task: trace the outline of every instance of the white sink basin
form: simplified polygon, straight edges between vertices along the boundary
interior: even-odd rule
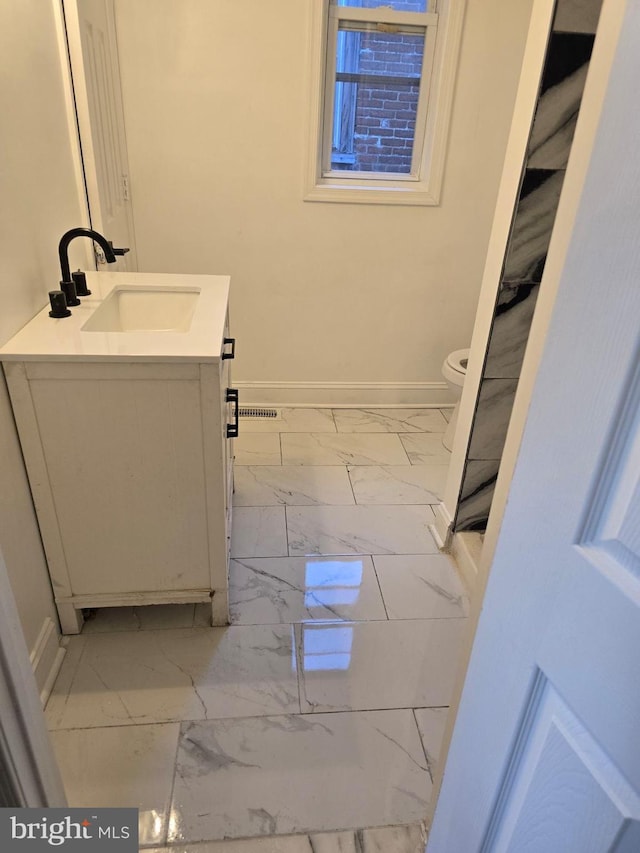
[[[140,287],[133,285],[119,285],[114,288],[110,294],[91,315],[80,329],[85,332],[171,332],[184,333],[189,331],[200,292],[200,288]]]

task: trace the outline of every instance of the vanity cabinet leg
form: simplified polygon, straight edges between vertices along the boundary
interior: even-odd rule
[[[226,590],[215,590],[211,600],[212,626],[224,626],[229,624],[229,617],[228,594]]]
[[[81,610],[76,609],[70,602],[56,602],[57,609],[62,632],[65,635],[76,634],[80,633],[84,622],[84,618]]]

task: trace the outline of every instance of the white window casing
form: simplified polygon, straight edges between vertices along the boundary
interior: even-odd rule
[[[416,205],[439,205],[458,57],[466,0],[439,0],[437,12],[432,10],[436,3],[431,0],[427,12],[398,12],[388,7],[366,8],[332,5],[329,0],[313,0],[310,31],[311,89],[304,199],[308,201]],[[411,171],[405,174],[364,171],[343,171],[332,169],[331,144],[335,140],[334,121],[334,101],[337,35],[340,22],[366,25],[373,20],[391,26],[400,24],[426,34],[411,165]],[[338,161],[349,159],[344,154]]]

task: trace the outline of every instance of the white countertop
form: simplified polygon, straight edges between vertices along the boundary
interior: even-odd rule
[[[86,272],[87,287],[92,291],[92,295],[81,299],[82,305],[71,308],[72,316],[59,319],[49,317],[49,304],[0,349],[0,361],[124,361],[215,362],[220,359],[223,341],[230,280],[228,276],[111,272]],[[94,311],[116,286],[133,285],[140,287],[198,288],[200,293],[189,331],[185,332],[162,331],[110,332],[82,331],[82,328]]]

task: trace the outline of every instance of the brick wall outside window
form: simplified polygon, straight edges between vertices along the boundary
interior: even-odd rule
[[[355,164],[333,166],[347,170],[403,173],[410,173],[419,89],[418,85],[405,86],[361,83],[357,87],[353,149]],[[358,71],[362,73],[419,76],[422,66],[424,40],[421,35],[401,35],[383,32],[362,32],[360,42]],[[421,0],[403,0],[394,4],[394,8],[403,11],[424,11]],[[374,0],[364,0],[363,7],[380,5]]]

